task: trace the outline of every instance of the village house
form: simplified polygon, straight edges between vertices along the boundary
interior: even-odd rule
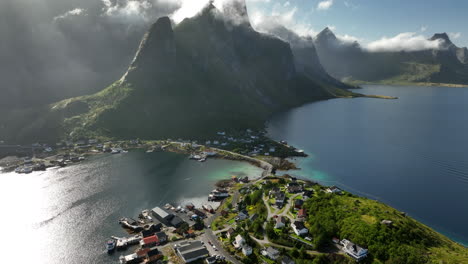
[[[231,237],[235,232],[236,231],[232,228],[229,228],[227,232],[226,231],[226,235],[228,238],[232,238]]]
[[[305,220],[307,216],[306,212],[307,211],[303,208],[299,210],[297,215],[297,219],[300,220]]]
[[[276,219],[275,229],[276,227],[276,229],[280,229],[284,227],[286,224],[286,217],[282,216],[278,216]]]
[[[241,250],[244,255],[247,256],[251,255],[253,250],[252,251],[252,247],[246,244],[245,244],[242,246],[242,250]]]
[[[298,199],[294,200],[294,208],[297,209],[301,209],[304,203],[305,202],[301,199]]]
[[[342,190],[335,186],[333,186],[331,187],[326,189],[325,191],[328,193],[334,193],[341,194]]]
[[[303,199],[305,200],[309,199],[313,197],[313,191],[309,190],[305,190],[303,193]]]
[[[185,242],[180,244],[180,246],[176,247],[176,250],[178,254],[182,259],[185,263],[189,263],[195,261],[199,259],[205,258],[209,256],[209,252],[208,251],[201,241],[194,241],[192,242]]]
[[[245,210],[243,210],[239,212],[236,218],[237,221],[241,221],[247,219],[249,216],[248,212]]]
[[[157,237],[154,235],[152,236],[151,236],[144,238],[140,241],[140,244],[142,248],[150,248],[159,245],[159,241]]]
[[[282,208],[284,205],[284,201],[285,203],[286,196],[284,192],[278,192],[277,194],[276,192],[275,199],[275,203],[278,208]]]
[[[255,213],[249,217],[249,220],[253,222],[254,221],[258,218],[258,214]]]
[[[213,264],[217,263],[218,258],[217,260],[216,256],[212,256],[205,259],[205,260],[207,264]]]
[[[280,255],[280,252],[274,248],[272,247],[268,247],[262,251],[262,255],[263,255],[273,260],[277,260]]]
[[[303,191],[303,186],[300,184],[296,182],[291,182],[287,184],[287,189],[289,193],[298,193]]]
[[[152,249],[149,251],[147,253],[146,263],[149,264],[153,264],[158,263],[158,261],[162,259],[164,257],[161,252],[157,251],[159,250],[155,248],[156,249]]]
[[[343,251],[356,260],[359,261],[367,257],[368,251],[368,250],[361,247],[357,245],[346,239],[342,239],[341,243],[343,246]]]
[[[382,219],[381,224],[389,226],[392,226],[393,224],[394,223],[390,220],[383,220]]]
[[[159,242],[159,244],[162,244],[168,241],[168,237],[166,233],[162,232],[158,232],[154,235],[158,238]]]
[[[281,191],[279,187],[276,186],[272,188],[269,192],[269,194],[270,198],[271,198],[275,197],[277,193]]]
[[[238,249],[245,243],[245,239],[240,235],[237,235],[234,240],[233,242],[233,246],[237,249]]]
[[[286,256],[283,256],[280,261],[280,264],[295,264],[295,262],[293,260]]]
[[[299,236],[303,236],[307,234],[308,234],[308,230],[305,226],[303,222],[297,221],[296,221],[290,226],[292,227],[295,234]]]

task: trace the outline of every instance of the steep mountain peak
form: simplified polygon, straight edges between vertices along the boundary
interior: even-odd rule
[[[450,39],[446,32],[442,33],[437,33],[433,35],[434,36],[429,39],[433,41],[436,40],[442,40],[444,41],[446,45],[451,45],[453,44]]]
[[[231,0],[224,3],[223,8],[223,12],[225,16],[225,17],[229,19],[235,24],[245,25],[251,27],[250,21],[248,13],[247,6],[245,0]]]
[[[316,40],[319,41],[336,41],[337,39],[336,35],[335,35],[329,27],[327,27],[323,30],[318,34],[317,33]]]
[[[142,40],[136,55],[129,69],[122,79],[122,81],[128,80],[128,78],[137,79],[138,77],[138,73],[142,74],[142,71],[151,71],[156,74],[159,73],[163,74],[172,70],[175,66],[176,49],[175,46],[174,33],[172,27],[171,20],[167,17],[161,17],[152,25]]]

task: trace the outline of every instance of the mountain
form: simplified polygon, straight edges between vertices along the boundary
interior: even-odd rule
[[[338,94],[343,91],[335,88],[349,89],[349,86],[337,80],[329,75],[321,64],[313,39],[310,37],[302,37],[283,26],[272,21],[268,21],[267,23],[257,25],[258,28],[283,40],[289,43],[294,57],[295,66],[297,71],[322,84],[322,86],[327,88],[331,93]]]
[[[396,83],[426,82],[439,83],[468,84],[468,50],[465,48],[459,48],[452,43],[449,37],[446,33],[435,34],[430,40],[434,41],[438,40],[442,43],[439,49],[432,49],[407,52],[403,51],[397,52],[371,52],[361,47],[359,43],[355,42],[351,43],[340,40],[329,28],[326,28],[318,34],[314,40],[320,60],[327,72],[334,77],[341,80],[355,80],[367,82]]]
[[[145,35],[134,59],[124,76],[112,85],[97,94],[67,99],[42,109],[10,115],[9,120],[0,120],[2,124],[8,124],[0,136],[14,135],[12,141],[37,140],[54,140],[65,137],[76,139],[80,138],[101,137],[124,138],[199,137],[218,130],[253,128],[263,127],[264,121],[273,113],[312,101],[333,98],[339,95],[352,94],[339,88],[349,88],[329,76],[316,78],[315,71],[320,71],[319,75],[325,74],[318,62],[314,51],[311,55],[311,60],[317,60],[305,71],[296,67],[299,63],[288,43],[276,37],[257,32],[251,27],[244,1],[234,0],[221,11],[210,3],[195,17],[185,19],[174,27],[168,17],[159,18]],[[29,120],[26,126],[21,120]]]

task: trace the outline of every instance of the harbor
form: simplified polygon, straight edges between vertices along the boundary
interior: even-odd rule
[[[138,220],[138,215],[145,209],[151,209],[158,206],[162,208],[169,202],[176,207],[192,204],[198,214],[207,213],[201,208],[205,204],[209,204],[216,210],[217,204],[208,202],[208,195],[212,192],[219,181],[229,179],[234,175],[240,178],[246,176],[252,179],[261,177],[263,170],[244,162],[221,159],[210,159],[203,163],[188,159],[188,155],[162,151],[155,151],[151,154],[139,149],[113,155],[107,154],[87,156],[85,161],[64,167],[49,168],[45,171],[36,171],[29,174],[18,174],[14,172],[0,173],[2,208],[12,214],[21,215],[27,207],[34,216],[18,219],[17,224],[21,226],[20,230],[7,231],[6,235],[14,239],[10,241],[0,242],[2,248],[14,255],[21,254],[17,245],[21,242],[21,238],[31,235],[41,240],[41,244],[33,249],[31,256],[26,256],[24,260],[50,264],[61,263],[79,264],[84,263],[119,263],[119,255],[128,255],[134,253],[129,249],[107,255],[106,242],[113,236],[119,238],[136,236],[120,226],[119,220],[124,217]],[[9,223],[5,217],[1,222],[4,226]],[[25,197],[18,189],[29,194]],[[42,256],[41,252],[52,252]]]

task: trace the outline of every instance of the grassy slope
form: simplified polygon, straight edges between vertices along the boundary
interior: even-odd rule
[[[400,68],[399,73],[390,77],[381,80],[375,81],[349,80],[345,82],[356,85],[363,84],[375,84],[398,85],[405,85],[417,83],[423,83],[428,82],[433,74],[439,73],[440,69],[440,65],[429,64],[425,64],[409,62],[410,63],[403,63]]]
[[[122,101],[130,96],[133,90],[133,89],[128,86],[122,86],[120,82],[116,82],[102,91],[92,95],[67,99],[52,105],[51,108],[52,112],[60,112],[64,118],[63,122],[66,134],[76,138],[83,136],[88,137],[100,137],[106,133],[94,127],[103,113],[116,109]],[[73,105],[78,105],[78,107],[74,107]]]
[[[426,226],[407,216],[403,216],[400,212],[382,203],[348,194],[340,196],[320,193],[318,197],[313,198],[306,203],[309,214],[308,224],[312,233],[317,232],[331,236],[338,235],[341,239],[346,238],[368,248],[372,256],[368,261],[375,263],[468,263],[468,249],[450,240]],[[393,221],[393,227],[388,227],[379,223],[384,219]]]

